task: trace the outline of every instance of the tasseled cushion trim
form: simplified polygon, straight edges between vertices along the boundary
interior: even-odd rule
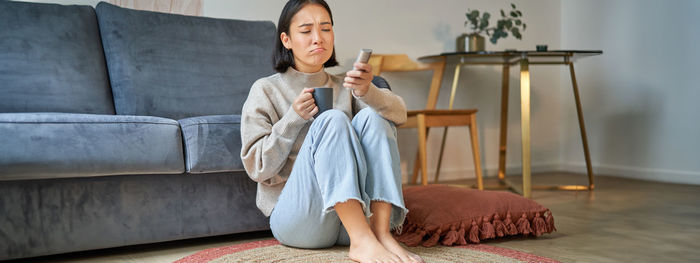
[[[404,224],[403,231],[400,235],[396,235],[396,239],[408,246],[416,246],[421,245],[426,247],[430,247],[440,244],[445,246],[460,245],[465,245],[468,243],[479,243],[485,240],[507,236],[521,235],[526,236],[531,235],[537,237],[543,234],[552,232],[557,230],[554,224],[554,220],[551,211],[548,209],[544,211],[531,213],[525,212],[517,213],[495,214],[461,221],[439,226],[426,226],[413,222],[407,219]],[[518,218],[514,223],[513,218]]]

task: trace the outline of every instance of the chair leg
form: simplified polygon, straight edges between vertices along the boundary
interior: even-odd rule
[[[426,141],[426,136],[427,138],[425,119],[425,115],[421,114],[417,114],[418,129],[419,149],[422,178],[422,185],[428,185],[427,176],[427,164]]]
[[[476,118],[476,114],[472,114],[470,117],[470,131],[471,143],[473,154],[475,172],[477,180],[477,185],[479,190],[483,190],[483,182],[482,171],[481,167],[480,154]]]
[[[419,146],[416,152],[416,155],[414,161],[414,165],[412,174],[411,183],[413,185],[417,184],[417,179],[419,172],[421,168],[420,150],[420,146]],[[430,128],[426,128],[426,134],[425,138],[427,138],[429,134],[430,130]],[[420,141],[419,140],[419,145],[420,145]]]
[[[413,185],[417,184],[417,178],[419,173],[419,169],[421,169],[420,160],[420,147],[418,147],[416,153],[412,175],[411,182]]]
[[[435,183],[437,183],[439,178],[441,168],[442,160],[444,153],[444,147],[446,142],[447,132],[447,131],[449,127],[445,126],[444,129],[444,133],[443,133],[441,146],[439,151],[439,155],[434,182]]]

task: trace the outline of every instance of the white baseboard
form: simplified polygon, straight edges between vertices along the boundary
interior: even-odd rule
[[[700,172],[692,171],[686,171],[637,167],[614,165],[597,165],[593,167],[594,174],[620,177],[643,180],[655,181],[673,183],[687,184],[700,185]],[[582,173],[587,173],[585,163],[566,163],[562,165],[562,170],[571,172]]]
[[[594,174],[643,180],[673,183],[700,185],[700,172],[662,169],[644,168],[614,165],[597,165],[593,167]],[[585,163],[560,163],[550,162],[548,163],[533,163],[530,170],[534,173],[541,172],[561,171],[579,173],[587,173]],[[440,181],[444,181],[475,178],[474,168],[467,169],[445,169],[441,170]],[[506,174],[520,174],[522,165],[518,164],[507,164]],[[484,168],[484,177],[497,177],[498,167],[494,166]],[[405,183],[409,181],[412,171],[405,171],[402,175]],[[435,172],[434,168],[428,171],[428,177],[430,181],[434,180]]]
[[[440,172],[440,181],[444,181],[466,179],[476,178],[473,167],[468,169],[442,169]],[[557,163],[533,163],[531,167],[531,172],[537,172],[560,171],[562,170],[561,166]],[[506,164],[506,174],[520,174],[522,168],[521,164]],[[498,172],[498,166],[493,166],[484,168],[483,173],[483,177],[496,177]],[[435,168],[431,167],[428,172],[428,181],[433,182],[435,175]],[[412,175],[412,171],[404,171],[402,175],[404,180],[402,181],[407,183]]]

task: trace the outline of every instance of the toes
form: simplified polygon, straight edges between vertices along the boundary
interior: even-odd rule
[[[410,252],[408,256],[409,260],[408,262],[415,263],[424,263],[421,257],[415,254],[411,253]]]

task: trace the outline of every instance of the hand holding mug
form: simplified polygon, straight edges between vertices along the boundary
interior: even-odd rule
[[[304,88],[300,95],[293,101],[292,107],[299,116],[305,120],[308,120],[314,116],[318,112],[318,108],[315,103],[312,93],[315,90],[312,88]]]

